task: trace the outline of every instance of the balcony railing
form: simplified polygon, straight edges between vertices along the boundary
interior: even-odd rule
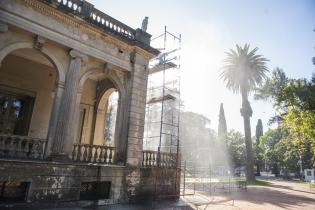
[[[98,145],[80,144],[76,144],[73,146],[72,159],[72,160],[76,162],[91,163],[110,164],[114,164],[115,158],[115,148],[106,146]]]
[[[44,153],[46,142],[46,140],[33,138],[31,138],[33,137],[12,135],[0,134],[0,158],[21,159],[43,159],[44,157]]]
[[[157,151],[145,150],[143,152],[143,157],[142,166],[145,167],[156,167],[175,168],[176,166],[176,154],[169,153],[163,152],[158,153]]]
[[[95,8],[94,9],[94,5],[84,0],[40,0],[45,3],[52,5],[57,8],[67,13],[71,13],[71,14],[79,16],[88,22],[98,27],[107,32],[110,32],[117,35],[121,36],[130,40],[134,40],[135,38],[136,31],[130,27],[119,21],[100,11]]]

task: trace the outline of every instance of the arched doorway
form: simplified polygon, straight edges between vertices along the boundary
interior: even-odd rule
[[[77,129],[76,134],[76,141],[73,148],[73,160],[82,162],[94,162],[112,164],[118,161],[118,156],[125,147],[121,142],[122,138],[121,139],[122,134],[125,104],[123,98],[124,91],[114,78],[113,80],[111,73],[100,72],[96,69],[92,69],[81,76],[80,83],[80,104],[76,120]]]
[[[117,119],[117,115],[119,99],[119,92],[114,88],[110,88],[109,90],[105,91],[98,104],[96,112],[95,125],[93,144],[99,145],[114,146],[115,146],[115,135]]]
[[[77,134],[78,143],[85,144],[98,145],[115,146],[116,133],[119,122],[118,121],[118,117],[121,104],[120,103],[120,94],[118,89],[112,81],[108,78],[103,79],[102,77],[98,77],[99,80],[95,80],[94,77],[89,77],[85,82],[83,86],[80,107],[79,115],[77,125],[78,125]]]
[[[24,152],[23,156],[26,157],[32,152],[36,153],[33,157],[43,157],[43,153],[47,138],[51,114],[54,98],[54,91],[59,77],[54,64],[41,52],[34,49],[29,49],[23,48],[11,52],[2,60],[0,70],[0,134],[2,138],[0,149],[1,154],[5,156],[16,154],[20,156],[23,155],[16,153],[20,150],[30,150],[28,153]],[[9,151],[8,144],[14,144]],[[13,153],[11,150],[18,150]],[[9,136],[14,136],[14,139]]]

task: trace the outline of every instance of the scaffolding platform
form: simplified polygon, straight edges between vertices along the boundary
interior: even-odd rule
[[[174,63],[172,62],[168,62],[164,64],[163,63],[159,63],[150,68],[149,69],[149,74],[151,74],[159,72],[172,68],[176,68],[178,66]]]

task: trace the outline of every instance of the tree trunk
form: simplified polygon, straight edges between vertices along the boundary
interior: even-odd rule
[[[257,171],[256,169],[256,175],[259,176],[260,176],[260,163],[258,159],[256,166]]]
[[[252,110],[249,103],[248,98],[247,91],[243,90],[241,91],[242,97],[242,103],[241,114],[243,118],[244,124],[245,139],[246,151],[246,177],[247,181],[251,181],[255,180],[254,171],[254,164],[253,153],[252,144],[251,133],[250,118],[252,115]]]

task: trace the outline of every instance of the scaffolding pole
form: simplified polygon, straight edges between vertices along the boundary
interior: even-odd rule
[[[179,128],[180,120],[180,61],[181,39],[181,35],[177,36],[167,30],[165,25],[163,33],[156,37],[151,39],[151,44],[154,48],[159,49],[161,53],[150,61],[148,82],[147,99],[145,120],[144,139],[143,150],[148,150],[157,152],[157,166],[160,166],[162,155],[168,153],[172,160],[174,166],[176,166],[175,189],[178,187],[178,176],[180,176],[180,140],[179,136],[180,126]]]

